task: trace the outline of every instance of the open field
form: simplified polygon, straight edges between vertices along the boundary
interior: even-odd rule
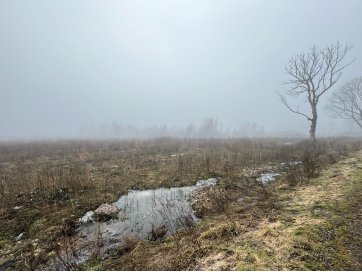
[[[164,138],[151,140],[117,141],[58,141],[19,143],[0,143],[0,268],[5,269],[45,269],[49,260],[59,258],[59,252],[71,250],[71,241],[76,232],[78,221],[87,211],[94,210],[103,203],[111,203],[132,189],[140,190],[194,185],[198,180],[216,177],[221,181],[214,187],[205,188],[193,197],[193,207],[200,220],[168,237],[145,240],[128,237],[126,243],[104,258],[95,252],[91,258],[84,263],[78,264],[69,259],[63,260],[66,269],[126,270],[231,269],[249,270],[271,269],[361,269],[360,236],[359,222],[360,218],[361,178],[362,156],[358,152],[362,147],[362,140],[351,138],[329,138],[312,145],[299,139],[220,139],[186,140]],[[270,185],[260,184],[256,179],[261,173],[275,172],[284,174]],[[288,168],[285,163],[301,162]]]
[[[120,1],[82,0],[45,1],[41,0],[0,0],[0,271],[217,271],[362,270],[362,0],[228,0],[124,0]]]

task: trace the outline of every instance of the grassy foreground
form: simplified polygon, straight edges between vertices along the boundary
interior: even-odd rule
[[[131,240],[128,246],[114,253],[114,257],[102,261],[95,258],[86,265],[85,269],[106,270],[144,270],[188,269],[205,270],[277,270],[283,269],[294,270],[362,270],[362,242],[362,151],[326,168],[319,177],[311,180],[306,184],[290,188],[283,179],[274,184],[270,196],[264,199],[256,198],[252,196],[246,197],[242,203],[231,202],[223,213],[218,213],[207,216],[197,226],[165,240],[156,242]]]
[[[197,224],[177,233],[171,237],[154,241],[143,241],[131,236],[126,238],[125,245],[111,252],[106,259],[97,254],[98,241],[95,241],[95,255],[88,261],[80,265],[69,261],[65,266],[71,270],[217,270],[308,269],[361,270],[361,247],[362,153],[355,152],[362,149],[362,141],[358,139],[324,139],[310,149],[308,142],[285,139],[227,139],[193,140],[159,139],[144,141],[71,141],[0,144],[0,270],[49,270],[48,260],[57,259],[57,254],[66,250],[76,254],[71,247],[76,231],[78,219],[87,211],[96,209],[100,204],[114,201],[130,189],[146,189],[162,187],[174,187],[194,184],[197,180],[212,177],[220,177],[220,183],[213,188],[206,189],[192,198],[193,208],[200,219]],[[283,177],[266,188],[249,182],[262,173],[287,171]],[[288,172],[281,164],[294,161],[304,161],[301,165],[302,172]],[[304,176],[318,164],[316,173],[324,169],[316,178],[308,180]],[[297,179],[303,171],[303,178]]]

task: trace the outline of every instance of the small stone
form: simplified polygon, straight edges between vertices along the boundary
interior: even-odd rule
[[[118,207],[112,204],[106,203],[105,203],[100,206],[94,211],[96,220],[99,221],[105,221],[113,218],[116,217],[120,210]]]

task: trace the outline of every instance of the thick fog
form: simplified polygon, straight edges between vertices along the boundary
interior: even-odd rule
[[[351,122],[329,118],[323,108],[327,97],[345,82],[362,74],[362,1],[303,0],[297,1],[241,1],[161,0],[97,1],[34,1],[1,0],[0,5],[0,139],[57,138],[78,137],[157,136],[161,135],[205,137],[209,133],[216,135],[252,136],[279,135],[308,135],[308,123],[306,119],[290,112],[281,104],[277,92],[285,90],[283,82],[287,79],[284,68],[289,58],[310,48],[313,44],[323,47],[338,41],[355,45],[346,59],[357,58],[330,92],[321,98],[317,135],[339,135],[358,131]],[[304,99],[292,101],[294,105],[305,104]]]

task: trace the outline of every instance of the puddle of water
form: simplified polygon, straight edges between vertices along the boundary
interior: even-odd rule
[[[185,154],[183,153],[181,153],[179,154],[172,154],[169,156],[173,157],[182,156]]]
[[[185,226],[189,222],[193,222],[197,220],[189,202],[189,198],[194,191],[200,188],[216,185],[218,179],[212,178],[205,180],[200,180],[193,186],[170,188],[161,188],[153,190],[145,190],[141,191],[135,190],[130,191],[127,195],[122,196],[112,204],[121,209],[116,219],[113,219],[106,222],[94,222],[94,213],[91,211],[86,213],[80,220],[80,225],[75,236],[76,246],[78,249],[76,262],[81,263],[87,260],[94,251],[94,248],[97,241],[101,241],[100,255],[104,255],[107,250],[120,246],[125,236],[131,235],[143,239],[147,239],[154,228],[164,227],[166,231],[165,236],[173,234],[177,230]]]
[[[283,162],[282,161],[281,166],[293,166],[298,165],[304,163],[301,161],[292,161],[288,162]]]
[[[265,184],[269,183],[273,181],[279,176],[280,176],[282,175],[278,173],[274,173],[273,172],[269,173],[261,174],[260,178],[257,179],[257,181],[261,181],[264,185]]]

